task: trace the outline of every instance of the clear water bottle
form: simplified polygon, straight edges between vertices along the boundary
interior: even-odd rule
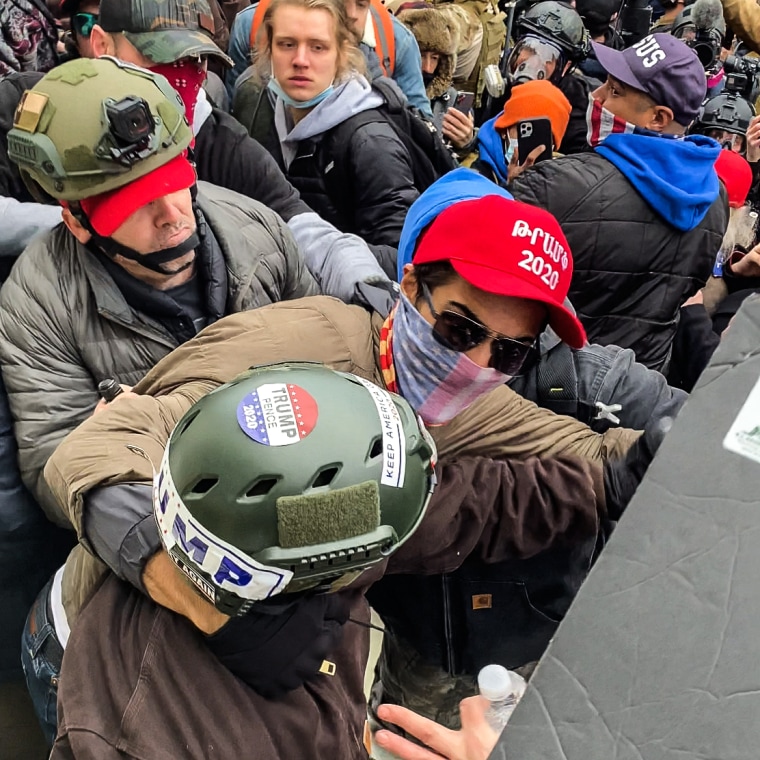
[[[478,675],[478,683],[480,694],[491,702],[485,717],[488,723],[496,732],[500,734],[510,718],[516,705],[524,693],[526,686],[526,681],[520,675],[497,664],[491,664],[481,669]]]

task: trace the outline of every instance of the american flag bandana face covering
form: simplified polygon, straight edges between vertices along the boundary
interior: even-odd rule
[[[445,347],[434,337],[432,327],[402,293],[393,322],[392,359],[399,391],[426,424],[433,425],[446,424],[485,394],[507,382],[511,377],[489,367],[482,367],[476,364],[464,354]]]
[[[587,142],[593,148],[598,147],[610,134],[631,133],[637,130],[636,126],[613,114],[603,106],[600,102],[589,95],[589,105],[587,111]]]

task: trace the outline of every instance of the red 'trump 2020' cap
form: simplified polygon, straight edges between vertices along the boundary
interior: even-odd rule
[[[456,202],[437,216],[420,238],[412,260],[414,265],[448,260],[458,274],[477,288],[495,294],[538,301],[546,305],[549,315],[549,324],[561,339],[573,348],[581,348],[586,342],[585,330],[579,320],[564,304],[572,280],[573,264],[570,249],[558,222],[550,213],[542,209],[496,195],[489,195],[478,199]]]

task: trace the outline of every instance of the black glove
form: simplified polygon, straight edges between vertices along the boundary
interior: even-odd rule
[[[386,281],[378,281],[370,283],[361,282],[356,285],[355,294],[352,300],[353,304],[362,306],[372,312],[373,311],[378,313],[383,317],[387,317],[399,296],[399,289],[397,284],[388,280]]]
[[[229,670],[263,697],[274,699],[298,687],[316,675],[324,659],[338,645],[343,625],[349,617],[350,603],[343,593],[313,595],[288,602],[263,602],[255,604],[252,610],[243,616],[233,618],[216,633],[206,638],[207,647]]]
[[[647,428],[622,459],[607,461],[604,467],[604,480],[608,517],[612,520],[618,520],[634,494],[648,467],[666,434],[672,426],[673,418],[663,417]]]

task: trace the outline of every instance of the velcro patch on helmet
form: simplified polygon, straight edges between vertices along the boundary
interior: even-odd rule
[[[28,90],[22,96],[14,116],[14,127],[21,130],[32,133],[36,132],[49,98],[46,94]]]
[[[330,491],[302,495],[282,496],[276,502],[279,543],[282,548],[294,548],[341,541],[374,532],[380,526],[380,500],[379,487],[377,481],[368,481],[364,483]]]

